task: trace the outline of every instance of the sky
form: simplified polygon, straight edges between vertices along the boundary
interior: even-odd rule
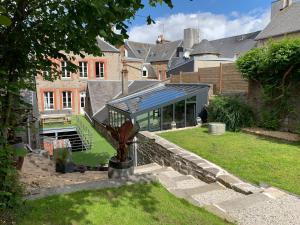
[[[270,10],[272,0],[187,0],[172,0],[174,6],[171,10],[166,4],[159,5],[155,8],[151,7],[147,4],[147,0],[142,0],[146,7],[138,12],[134,20],[129,23],[129,40],[150,43],[154,43],[158,36],[158,35],[163,33],[165,38],[171,41],[178,40],[183,38],[183,30],[186,28],[197,28],[200,32],[200,38],[211,40],[247,33],[257,31],[262,29],[270,22]],[[154,19],[156,23],[149,26],[146,23],[146,16],[151,15],[152,19]]]

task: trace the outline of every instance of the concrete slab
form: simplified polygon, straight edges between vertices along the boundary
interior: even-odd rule
[[[244,195],[244,197],[242,198],[224,201],[219,203],[218,206],[219,207],[223,209],[225,211],[231,211],[243,209],[255,204],[265,201],[270,200],[270,198],[265,195],[258,193],[259,194]]]
[[[236,199],[241,198],[245,195],[235,192],[234,190],[228,189],[224,189],[226,190],[215,190],[199,194],[193,195],[192,198],[196,200],[199,204],[202,207],[206,205],[216,204],[221,202]]]

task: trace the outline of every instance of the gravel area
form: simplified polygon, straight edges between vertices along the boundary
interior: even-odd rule
[[[259,128],[247,128],[243,129],[244,132],[257,135],[260,136],[266,137],[273,138],[286,141],[292,142],[296,142],[300,141],[300,135],[287,132],[273,131],[269,131]]]
[[[238,224],[247,225],[255,225],[253,224],[262,225],[300,225],[300,199],[294,196],[286,195],[276,199],[271,199],[267,201],[260,202],[245,209],[238,210],[238,209],[228,212],[231,217],[235,218],[238,222]]]
[[[27,195],[39,192],[39,189],[55,187],[61,187],[65,185],[85,183],[86,182],[98,181],[100,180],[107,179],[107,172],[99,171],[87,171],[84,173],[75,172],[77,173],[69,173],[63,174],[55,172],[54,162],[43,156],[38,155],[33,153],[27,155],[24,160],[24,162],[20,176],[21,182],[24,184],[26,192],[25,194]]]
[[[216,204],[224,201],[236,199],[241,198],[246,196],[230,189],[226,189],[224,190],[214,190],[200,194],[201,195],[193,195],[192,198],[196,200],[200,205],[201,206],[209,205],[212,204]]]

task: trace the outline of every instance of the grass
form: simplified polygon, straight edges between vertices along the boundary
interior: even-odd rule
[[[93,145],[91,149],[86,151],[76,152],[75,151],[72,155],[73,161],[78,164],[93,166],[96,166],[100,164],[104,164],[108,163],[109,158],[110,158],[114,155],[116,151],[105,138],[100,135],[95,129],[87,120],[86,118],[82,116],[78,116],[78,119],[80,119],[82,123],[92,131],[93,139]],[[72,125],[73,123],[76,127],[76,120],[72,119]]]
[[[150,184],[138,184],[116,188],[112,188],[93,191],[87,191],[77,192],[72,194],[55,196],[33,201],[27,201],[24,210],[19,212],[17,224],[24,225],[40,224],[51,225],[65,225],[69,224],[84,225],[89,224],[102,225],[153,225],[151,224],[172,225],[222,225],[228,223],[202,209],[192,205],[185,201],[175,197],[168,192],[160,185],[156,183]]]
[[[159,134],[162,137],[222,167],[232,173],[246,180],[255,184],[266,184],[275,186],[280,188],[300,195],[300,143],[288,143],[260,137],[243,133],[226,132],[226,134],[221,136],[213,136],[207,133],[207,128],[196,128],[181,131],[167,132]]]
[[[58,123],[45,124],[44,128],[59,128],[64,127],[77,126],[77,122],[76,118],[80,120],[86,127],[92,131],[93,139],[93,145],[91,149],[86,151],[77,152],[73,152],[72,157],[74,162],[78,164],[89,166],[96,166],[101,164],[105,164],[108,162],[109,158],[113,156],[115,153],[115,149],[107,142],[105,138],[100,135],[95,129],[87,120],[84,116],[72,116],[70,124]]]

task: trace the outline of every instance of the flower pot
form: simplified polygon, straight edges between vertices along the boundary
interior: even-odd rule
[[[65,173],[69,173],[74,172],[74,164],[72,163],[68,163],[70,162],[66,163],[56,162],[55,167],[56,172]]]
[[[117,179],[122,178],[126,178],[134,174],[134,166],[133,159],[129,157],[125,162],[120,162],[116,157],[112,157],[109,161],[108,172],[108,177],[111,178]]]
[[[21,143],[17,143],[13,144],[13,148],[14,148],[16,152],[15,153],[14,162],[14,166],[15,166],[17,170],[21,170],[23,165],[24,159],[25,154],[26,156],[27,151],[25,149],[24,143],[20,142]]]

